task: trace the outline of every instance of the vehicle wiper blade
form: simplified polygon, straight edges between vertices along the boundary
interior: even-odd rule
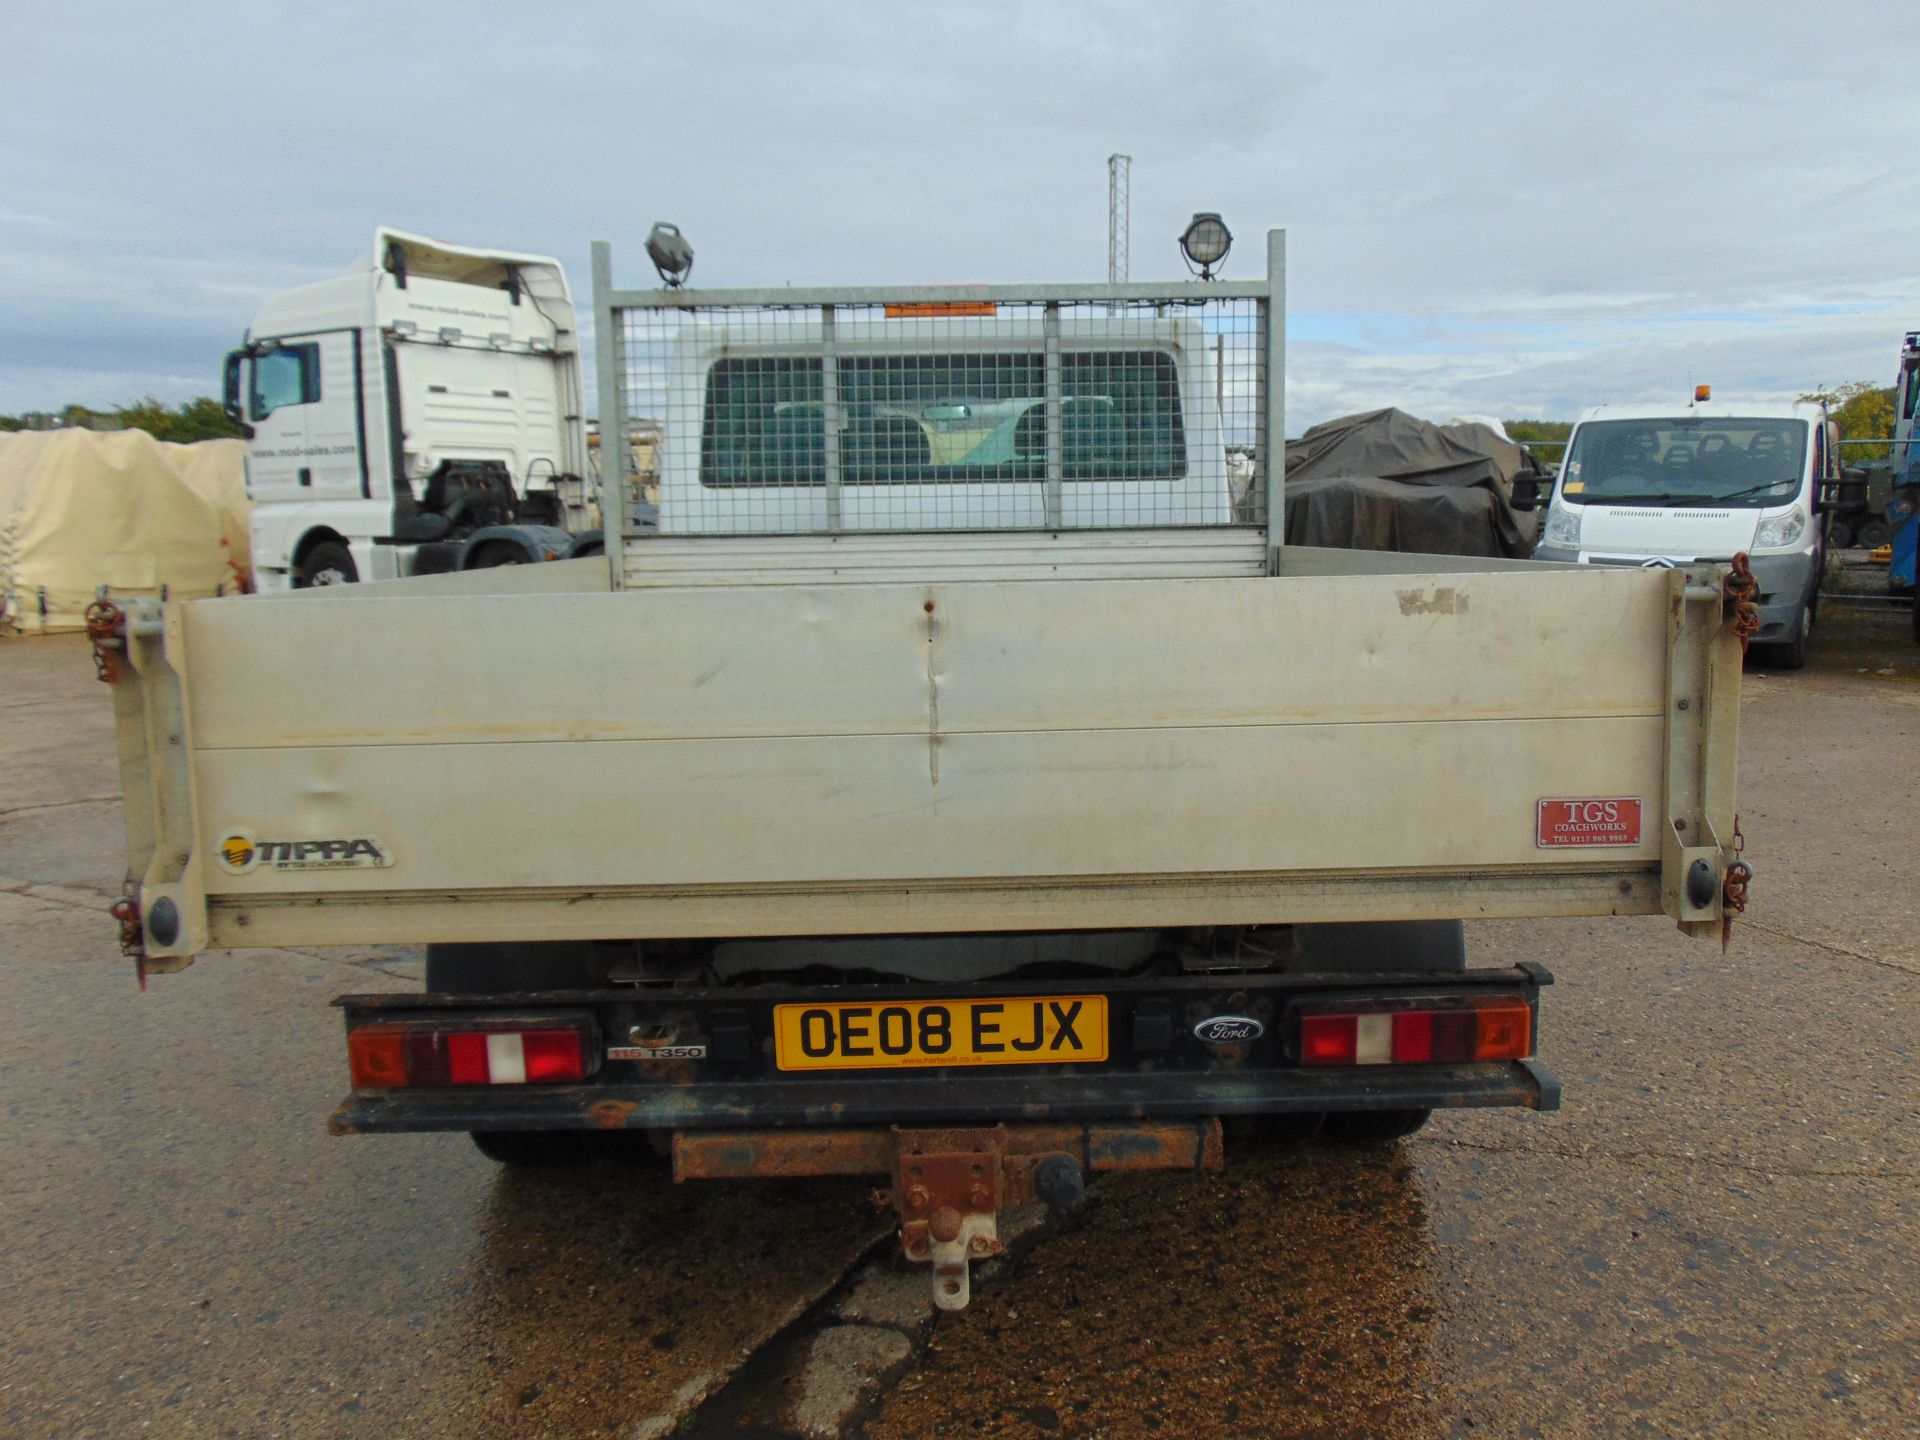
[[[1703,500],[1701,504],[1724,504],[1766,491],[1795,483],[1789,479],[1782,479],[1748,486],[1725,495],[1718,496]]]

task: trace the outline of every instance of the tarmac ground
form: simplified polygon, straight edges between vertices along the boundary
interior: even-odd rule
[[[673,1184],[642,1156],[613,1154],[576,1170],[522,1176],[497,1169],[458,1136],[328,1138],[324,1117],[346,1088],[336,993],[418,986],[419,956],[403,949],[220,952],[139,991],[104,908],[120,890],[123,844],[107,696],[79,639],[0,639],[0,1254],[0,1436],[793,1436],[1797,1436],[1920,1436],[1920,883],[1920,655],[1904,612],[1828,605],[1805,672],[1749,667],[1742,698],[1741,821],[1757,880],[1727,952],[1654,919],[1476,923],[1468,928],[1475,963],[1541,960],[1559,977],[1543,1004],[1541,1056],[1566,1084],[1562,1111],[1443,1113],[1413,1139],[1379,1146],[1232,1144],[1224,1174],[1110,1180],[1070,1217],[1038,1228],[977,1284],[971,1309],[935,1321],[859,1183]]]

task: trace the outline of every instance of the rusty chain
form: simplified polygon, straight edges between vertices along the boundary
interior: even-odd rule
[[[125,894],[109,908],[109,913],[119,922],[121,947],[124,953],[136,960],[136,971],[140,988],[145,991],[147,983],[147,972],[144,948],[144,932],[139,903],[134,894],[130,892]]]
[[[1758,592],[1758,583],[1751,569],[1748,554],[1738,551],[1732,558],[1730,570],[1724,581],[1724,593],[1731,610],[1732,628],[1745,656],[1752,637],[1760,630],[1760,621],[1755,598]]]
[[[1733,858],[1728,864],[1723,879],[1722,912],[1722,938],[1724,951],[1730,941],[1733,917],[1746,909],[1749,887],[1753,874],[1752,868],[1741,857],[1744,850],[1744,838],[1736,813],[1730,847]]]
[[[92,645],[97,678],[106,683],[116,682],[119,671],[119,656],[124,646],[122,636],[125,617],[121,607],[104,597],[92,602],[85,612],[86,630]]]

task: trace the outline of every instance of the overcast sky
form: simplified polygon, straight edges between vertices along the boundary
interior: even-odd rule
[[[584,298],[589,240],[612,239],[621,283],[653,282],[640,244],[654,219],[676,220],[696,246],[701,284],[1101,279],[1106,269],[1106,156],[1131,152],[1133,278],[1184,276],[1174,240],[1194,210],[1220,210],[1241,240],[1226,274],[1257,275],[1266,227],[1290,230],[1290,427],[1391,403],[1421,414],[1569,418],[1584,404],[1677,397],[1702,380],[1721,398],[1778,397],[1854,379],[1891,382],[1902,330],[1920,320],[1920,17],[1911,1],[1663,3],[1088,4],[839,0],[832,4],[255,3],[15,5],[6,20],[11,59],[0,101],[0,412],[214,393],[219,363],[265,294],[346,268],[383,223],[460,242],[559,255]]]

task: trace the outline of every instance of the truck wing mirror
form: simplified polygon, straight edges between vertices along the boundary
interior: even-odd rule
[[[1510,500],[1511,508],[1517,512],[1530,512],[1539,508],[1541,477],[1534,475],[1520,475],[1513,480]]]
[[[245,420],[242,405],[242,363],[246,352],[235,350],[225,356],[223,376],[222,409],[227,418],[240,432],[244,438],[250,439],[254,437],[254,427]]]

